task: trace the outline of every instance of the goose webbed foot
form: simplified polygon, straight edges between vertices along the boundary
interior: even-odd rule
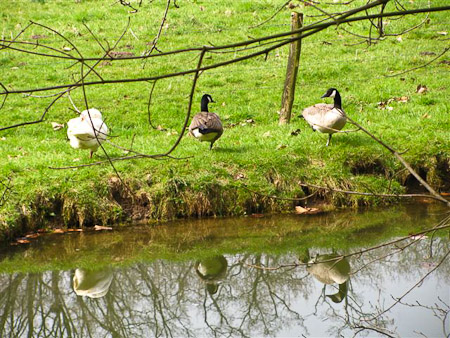
[[[329,146],[332,136],[332,134],[329,134],[327,143],[326,144],[327,148]]]

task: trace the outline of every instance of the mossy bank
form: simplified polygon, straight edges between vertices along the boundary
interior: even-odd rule
[[[43,122],[0,131],[0,218],[2,239],[48,225],[77,227],[98,224],[120,224],[139,221],[148,222],[184,217],[222,216],[272,212],[291,212],[296,204],[322,204],[338,207],[391,203],[399,200],[318,191],[310,200],[292,201],[315,192],[300,186],[300,182],[348,190],[384,193],[418,192],[421,188],[403,167],[377,143],[361,132],[334,135],[330,147],[325,147],[326,135],[315,132],[298,116],[303,108],[322,101],[320,97],[330,86],[340,89],[343,107],[348,115],[398,151],[427,182],[441,193],[450,191],[450,169],[449,60],[445,54],[431,62],[449,46],[445,38],[448,11],[384,21],[386,34],[393,34],[421,25],[416,29],[399,36],[386,36],[369,45],[355,35],[368,35],[368,23],[356,23],[349,27],[331,28],[303,40],[293,117],[290,125],[278,126],[278,121],[288,53],[287,46],[256,58],[203,72],[199,78],[194,96],[193,114],[199,111],[201,95],[208,92],[217,103],[209,108],[221,116],[226,130],[211,152],[206,144],[186,136],[171,155],[176,158],[143,159],[114,162],[115,169],[109,164],[73,169],[53,169],[107,160],[101,150],[90,160],[86,151],[72,149],[67,142],[65,123],[76,115],[67,95],[52,105],[54,91],[39,96],[9,95],[0,111],[1,127],[37,120],[46,112]],[[77,47],[84,57],[98,57],[123,34],[130,15],[130,24],[115,50],[117,56],[139,56],[149,49],[160,28],[167,1],[143,2],[136,13],[121,4],[99,6],[97,1],[64,2],[24,1],[1,4],[3,40],[9,41],[25,28],[30,20],[55,29]],[[193,76],[161,79],[156,83],[149,112],[148,101],[152,83],[140,82],[87,86],[85,92],[89,106],[101,110],[111,132],[111,142],[146,155],[165,153],[177,139],[184,123]],[[170,7],[156,46],[163,52],[207,45],[221,45],[288,31],[290,27],[290,9],[284,9],[266,24],[254,27],[273,15],[281,5],[276,1],[230,1],[216,3],[205,1],[180,1]],[[70,61],[4,48],[0,50],[1,83],[7,90],[30,89],[72,83],[80,74],[80,66]],[[198,60],[196,53],[143,60],[113,60],[100,63],[85,81],[148,77],[195,68]],[[41,52],[43,47],[27,46],[30,42],[73,53],[73,47],[53,31],[34,24],[20,36],[21,48]],[[74,104],[81,109],[85,108],[84,92],[79,87],[70,94]],[[312,23],[319,12],[308,6],[296,8],[305,13],[305,24]],[[123,150],[105,142],[105,150],[112,159],[127,155]],[[207,54],[205,64],[227,60],[231,54]],[[349,5],[323,7],[329,11],[349,10],[365,3],[357,1]],[[428,0],[406,4],[411,9],[428,7]],[[396,11],[394,3],[388,3],[386,11]],[[433,1],[432,6],[447,5],[443,1]],[[388,76],[419,67],[398,76]],[[65,126],[53,128],[52,121]],[[236,50],[236,57],[247,53]]]

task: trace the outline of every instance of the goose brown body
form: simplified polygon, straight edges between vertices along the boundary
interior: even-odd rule
[[[339,93],[335,88],[331,88],[321,97],[334,97],[334,104],[327,104],[321,103],[308,107],[303,110],[302,115],[306,121],[310,124],[314,131],[330,134],[326,145],[328,146],[332,135],[333,134],[341,130],[345,125],[347,121],[347,118],[345,113],[341,107],[341,98]]]
[[[223,126],[220,117],[216,114],[208,111],[208,103],[214,102],[209,94],[205,94],[202,98],[202,103],[201,105],[202,111],[194,116],[189,127],[189,134],[202,141],[210,142],[210,150],[216,140],[220,138],[223,133]]]

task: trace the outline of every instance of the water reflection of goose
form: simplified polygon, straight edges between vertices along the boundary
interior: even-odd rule
[[[198,276],[205,282],[207,291],[212,295],[217,292],[220,281],[224,279],[227,271],[228,263],[226,259],[223,255],[220,255],[197,261],[194,266]]]
[[[347,294],[348,288],[348,283],[350,271],[350,266],[348,261],[346,258],[336,254],[323,254],[309,260],[306,270],[322,283],[327,285],[338,284],[339,286],[339,291],[335,294],[327,295],[334,303],[339,303],[344,299]]]
[[[105,296],[107,293],[111,284],[113,277],[112,270],[109,268],[95,271],[90,271],[83,269],[76,269],[75,274],[73,278],[73,285],[75,293],[79,296],[86,296],[92,298],[99,298]]]

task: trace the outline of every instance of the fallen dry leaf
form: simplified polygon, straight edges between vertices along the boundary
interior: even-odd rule
[[[243,173],[239,173],[235,175],[234,178],[235,180],[244,179],[246,178],[244,174]]]
[[[52,127],[54,131],[55,131],[62,129],[64,126],[64,124],[62,124],[55,122],[51,122]]]
[[[425,52],[421,52],[420,55],[423,56],[433,56],[437,54],[433,52],[423,51]]]
[[[31,233],[33,234],[28,234],[24,237],[33,239],[35,238],[38,238],[39,236],[39,234],[37,233]]]
[[[103,230],[112,230],[112,227],[103,226],[97,225],[95,225],[94,228],[94,230],[98,231]]]
[[[287,146],[283,144],[281,144],[277,146],[276,149],[276,150],[280,150],[286,148]]]
[[[416,93],[420,94],[424,94],[424,93],[428,92],[428,88],[424,85],[419,84],[419,85],[417,86]]]
[[[449,33],[446,31],[441,31],[436,33],[439,35],[441,35],[445,36]]]
[[[130,57],[134,56],[134,53],[126,51],[111,51],[108,53],[110,57],[115,58],[123,58]]]
[[[401,96],[403,97],[396,97],[395,100],[402,103],[405,103],[409,101],[409,97],[405,96]]]
[[[19,238],[21,239],[17,239],[16,242],[20,244],[28,244],[32,242],[30,241],[29,240],[24,238],[23,238]]]
[[[440,192],[441,196],[450,196],[450,192],[441,192],[441,194]]]
[[[53,230],[53,233],[58,234],[64,234],[65,232],[65,230],[58,228],[57,228]]]
[[[296,206],[295,208],[295,212],[298,214],[316,214],[321,212],[321,210],[317,208],[305,208],[300,206]]]
[[[423,119],[427,118],[431,118],[431,116],[427,113],[423,114],[422,117]]]
[[[84,230],[80,228],[70,228],[66,230],[69,232],[81,232]]]
[[[47,38],[49,36],[43,35],[32,35],[31,38],[34,39],[38,40],[39,39]]]
[[[73,49],[70,47],[65,46],[64,48],[63,46],[63,50],[66,51],[70,51]]]

